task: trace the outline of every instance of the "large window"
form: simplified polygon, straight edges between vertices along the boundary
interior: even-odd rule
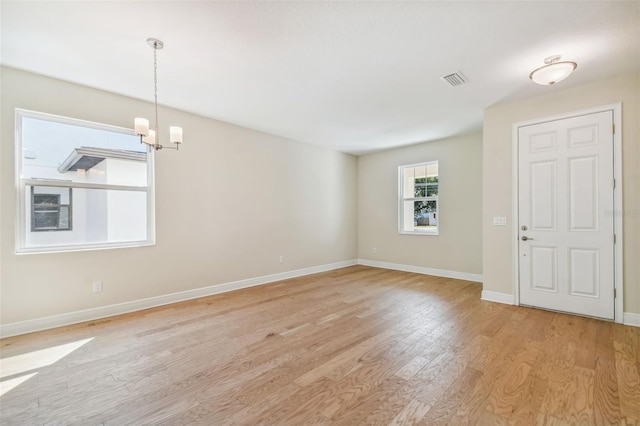
[[[153,197],[153,154],[148,152],[131,130],[95,123],[23,110],[16,110],[16,176],[19,193],[16,251],[20,253],[148,245],[154,242]]]
[[[438,160],[423,163],[400,166],[398,171],[399,177],[399,233],[437,235],[439,231],[438,225],[440,218],[438,212],[439,179],[438,174]]]

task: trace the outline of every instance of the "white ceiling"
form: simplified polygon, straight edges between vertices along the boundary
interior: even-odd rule
[[[145,42],[148,37],[160,38],[166,46],[159,54],[159,102],[168,106],[294,139],[356,154],[446,137],[480,128],[484,108],[501,101],[539,95],[586,82],[640,70],[640,1],[511,1],[337,2],[333,1],[279,2],[146,1],[140,2],[1,1],[1,64],[146,100],[153,100],[152,51]],[[531,70],[543,64],[543,59],[556,53],[579,64],[573,76],[553,87],[536,86],[527,78]],[[453,88],[446,86],[438,77],[460,70],[470,80],[467,84]]]

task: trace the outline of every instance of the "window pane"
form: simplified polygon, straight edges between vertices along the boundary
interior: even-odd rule
[[[60,194],[52,194],[38,193],[34,193],[34,204],[39,205],[45,205],[52,204],[56,205],[60,204]],[[41,190],[45,188],[37,188]]]
[[[436,163],[427,165],[426,168],[426,176],[429,177],[435,177],[437,182],[437,176],[439,175],[438,171],[439,167],[437,161]]]
[[[425,197],[427,192],[426,183],[426,179],[427,178],[424,177],[420,178],[416,178],[415,181],[415,186],[414,197],[416,198],[421,197]]]
[[[414,171],[416,180],[425,178],[427,174],[427,166],[423,165],[422,166],[418,166],[414,167],[415,173]]]
[[[437,202],[433,200],[428,201],[414,201],[413,205],[414,221],[414,226],[416,230],[435,230],[437,227]]]
[[[414,227],[415,219],[413,201],[403,201],[403,209],[402,216],[403,214],[402,230],[406,232],[414,231]]]
[[[414,212],[416,216],[416,217],[420,215],[424,215],[427,213],[436,211],[436,201],[430,200],[432,201],[415,201],[414,204]]]
[[[403,201],[403,231],[433,231],[437,230],[438,219],[437,206],[437,201]]]
[[[38,226],[61,227],[72,228],[64,232],[36,232],[32,229],[26,233],[26,248],[72,245],[86,245],[125,242],[138,242],[147,240],[147,192],[129,191],[71,188],[72,200],[71,205],[61,205],[54,207],[42,205],[34,206],[35,221]],[[69,188],[27,186],[27,191],[59,190],[69,191]],[[25,197],[27,204],[25,210],[29,216],[32,212],[31,197]],[[28,224],[31,219],[27,217]],[[73,225],[69,227],[72,219]]]
[[[36,210],[34,213],[34,230],[55,230],[59,229],[59,212],[57,209],[53,210],[49,209],[50,210]]]
[[[402,173],[403,181],[403,198],[413,197],[415,180],[414,173],[414,168],[405,168]]]
[[[59,209],[59,220],[58,225],[60,229],[70,229],[70,207],[67,205],[61,205]]]
[[[139,138],[135,136],[108,130],[93,128],[29,117],[22,117],[22,177],[27,178],[53,179],[77,182],[99,183],[121,185],[147,186],[146,148],[140,144]]]

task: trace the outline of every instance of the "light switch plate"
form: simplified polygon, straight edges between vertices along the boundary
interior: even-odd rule
[[[493,225],[496,226],[506,226],[507,224],[507,218],[505,217],[493,217]]]

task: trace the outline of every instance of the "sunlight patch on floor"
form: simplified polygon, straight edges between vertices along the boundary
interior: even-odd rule
[[[0,396],[1,396],[25,382],[36,375],[37,375],[37,372],[25,375],[24,375],[9,379],[0,381]]]
[[[0,359],[0,395],[3,395],[36,375],[37,371],[33,372],[31,371],[52,365],[92,340],[94,337],[35,351]]]

